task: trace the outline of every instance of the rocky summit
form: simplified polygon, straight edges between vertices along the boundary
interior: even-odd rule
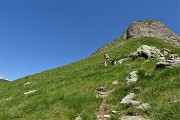
[[[128,28],[128,29],[124,31],[121,37],[125,39],[135,38],[146,37],[144,36],[151,37],[155,37],[160,39],[164,39],[166,41],[176,45],[176,46],[180,46],[180,37],[164,25],[164,24],[157,20],[145,20],[143,21],[136,21],[131,24]]]
[[[146,37],[151,37],[155,38],[162,39],[166,42],[170,43],[175,46],[180,47],[180,35],[178,35],[172,31],[161,22],[158,20],[146,20],[142,21],[138,21],[132,22],[126,30],[125,29],[120,38],[121,39],[117,39],[106,45],[100,48],[94,53],[92,55],[105,52],[119,47],[124,45],[126,41],[123,40],[128,40],[137,38]]]

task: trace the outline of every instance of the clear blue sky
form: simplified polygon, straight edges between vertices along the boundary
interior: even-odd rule
[[[124,29],[126,29],[130,23],[137,20],[158,19],[176,33],[180,35],[180,4],[179,0],[0,0],[0,58],[1,56],[0,65],[0,76],[12,80],[49,69],[54,68],[77,61],[87,57],[97,50],[100,47],[120,36]]]

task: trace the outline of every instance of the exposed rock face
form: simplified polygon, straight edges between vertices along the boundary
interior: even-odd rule
[[[147,20],[143,21],[136,21],[131,24],[126,31],[124,31],[121,37],[125,39],[136,38],[148,36],[146,37],[154,37],[166,40],[166,41],[176,45],[176,46],[180,46],[180,37],[169,29],[163,24],[160,21],[156,20]]]

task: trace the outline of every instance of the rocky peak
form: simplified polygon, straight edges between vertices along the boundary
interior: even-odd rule
[[[164,24],[157,20],[146,20],[142,21],[136,21],[131,24],[128,28],[128,29],[124,31],[121,37],[125,39],[136,38],[148,36],[146,37],[154,37],[166,40],[166,41],[176,45],[176,46],[180,46],[180,37],[165,26]]]

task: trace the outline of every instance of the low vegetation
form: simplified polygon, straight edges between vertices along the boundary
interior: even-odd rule
[[[131,113],[137,115],[147,116],[153,120],[178,120],[180,117],[180,102],[175,102],[180,100],[180,68],[166,68],[162,70],[155,70],[155,65],[158,60],[154,58],[149,59],[149,61],[138,59],[133,61],[130,59],[124,62],[120,65],[104,67],[103,53],[98,53],[86,59],[61,67],[25,77],[0,86],[0,120],[5,120],[73,120],[80,115],[85,120],[92,120],[96,119],[95,113],[96,113],[103,99],[96,98],[96,94],[94,91],[97,87],[104,86],[112,87],[112,81],[118,80],[119,83],[114,90],[108,97],[106,107],[107,111],[115,110],[120,111],[121,116]],[[169,44],[160,39],[152,38],[145,38],[126,40],[120,39],[115,41],[125,42],[123,46],[120,46],[111,50],[107,51],[111,60],[118,60],[123,58],[130,53],[135,51],[141,45],[148,45],[155,46],[159,49],[167,48],[180,56],[180,49]],[[121,99],[126,95],[132,91],[135,86],[141,88],[141,92],[136,95],[136,99],[150,104],[150,108],[146,110],[140,110],[126,106],[120,103]],[[138,72],[139,79],[136,83],[128,85],[125,84],[125,79],[129,72],[134,70],[140,71]],[[24,92],[36,90],[36,92],[26,96],[25,97]],[[112,119],[118,119],[118,115],[112,115]],[[32,82],[33,84],[23,85],[28,82]],[[5,101],[3,99],[12,98]]]

